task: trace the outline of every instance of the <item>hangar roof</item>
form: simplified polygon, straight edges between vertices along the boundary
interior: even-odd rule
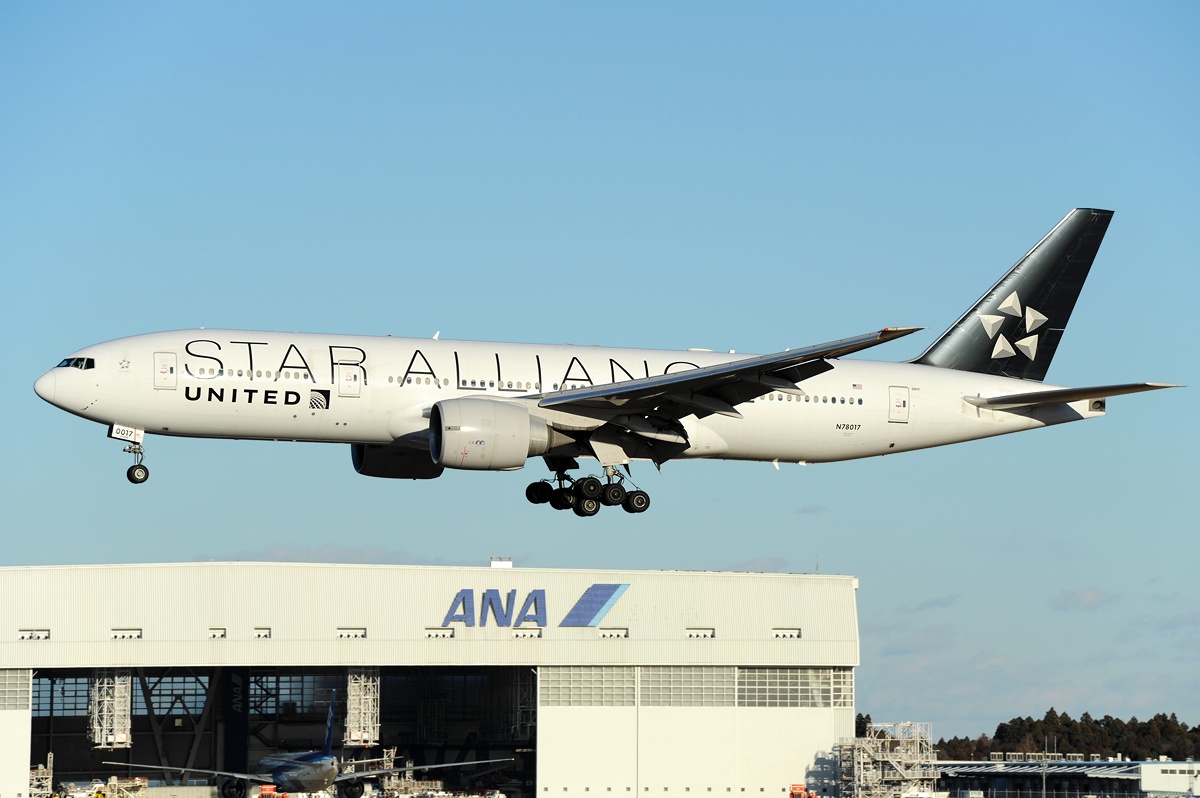
[[[286,563],[190,563],[0,568],[0,668],[381,665],[636,665],[857,666],[856,578],[848,576],[716,572],[589,570]]]

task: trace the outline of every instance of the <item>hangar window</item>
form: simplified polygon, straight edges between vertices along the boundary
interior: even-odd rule
[[[332,690],[345,687],[345,674],[295,671],[283,673],[273,669],[252,669],[251,674],[250,715],[283,719],[293,719],[304,717],[315,719],[323,719],[328,710]]]
[[[14,669],[12,670],[0,670],[0,710],[29,710],[31,698],[31,672],[26,669]]]
[[[642,706],[735,706],[736,694],[735,668],[729,667],[682,666],[640,667],[639,682],[639,699]]]
[[[153,676],[148,675],[136,677],[140,684],[135,683],[132,704],[132,713],[136,716],[145,716],[152,713],[147,711],[147,694],[149,697],[150,707],[155,717],[164,717],[172,715],[185,715],[197,717],[202,713],[209,684],[209,677],[189,674],[180,675],[176,673]]]
[[[19,640],[50,640],[50,630],[46,629],[21,629],[18,634]]]
[[[254,637],[257,639],[270,639],[272,635],[272,630],[268,627],[256,627],[254,630]]]
[[[336,637],[339,639],[363,639],[367,637],[367,632],[366,628],[358,627],[341,627],[336,630]]]
[[[89,679],[85,677],[47,677],[33,679],[33,716],[38,717],[85,717],[88,713],[89,689]]]
[[[547,706],[636,706],[636,668],[617,666],[570,666],[566,667],[547,667],[539,669],[539,684],[540,704]]]
[[[738,706],[756,707],[853,707],[853,671],[847,668],[738,668]]]
[[[227,628],[221,627],[211,627],[209,630],[209,639],[227,639]]]
[[[111,630],[111,639],[118,640],[130,640],[143,639],[143,634],[142,629],[138,628],[115,628]]]

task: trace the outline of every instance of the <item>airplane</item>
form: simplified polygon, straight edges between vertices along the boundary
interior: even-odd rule
[[[280,754],[262,758],[255,773],[242,773],[123,762],[106,761],[101,764],[137,769],[148,769],[218,777],[218,798],[246,798],[250,785],[274,785],[278,792],[318,793],[334,787],[340,798],[361,798],[364,792],[364,779],[371,779],[390,774],[489,763],[514,761],[510,758],[482,760],[443,764],[411,766],[355,772],[340,772],[339,761],[332,753],[336,692],[328,713],[324,742],[321,750],[284,755]],[[365,760],[348,764],[364,764]]]
[[[73,353],[34,382],[37,395],[65,411],[104,424],[135,458],[126,475],[135,485],[147,481],[143,444],[146,434],[212,438],[349,443],[353,468],[364,476],[416,480],[438,478],[445,470],[518,470],[540,455],[554,476],[529,484],[526,499],[587,518],[607,505],[643,513],[651,502],[645,491],[625,487],[631,462],[697,458],[811,464],[893,454],[1104,416],[1108,397],[1177,386],[1152,382],[1071,388],[1042,383],[1114,212],[1080,207],[1071,211],[918,357],[899,363],[842,358],[917,331],[917,327],[888,327],[857,336],[767,355],[445,340],[202,329],[144,334],[90,346]],[[572,477],[581,457],[596,459],[604,474]]]

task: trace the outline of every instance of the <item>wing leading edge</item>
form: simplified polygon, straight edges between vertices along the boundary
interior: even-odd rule
[[[740,418],[736,405],[773,391],[799,392],[795,383],[833,368],[825,360],[863,350],[919,331],[920,327],[890,327],[875,332],[809,347],[731,361],[701,368],[591,387],[568,390],[546,395],[539,402],[539,407],[562,410],[583,409],[643,413],[653,410],[662,412],[664,404],[676,405],[676,418],[692,413],[702,417],[713,413]]]
[[[180,773],[200,774],[228,778],[234,778],[258,784],[274,784],[273,779],[270,775],[209,770],[198,768],[189,768],[135,763],[104,761],[100,764],[119,766],[126,768],[141,768]]]

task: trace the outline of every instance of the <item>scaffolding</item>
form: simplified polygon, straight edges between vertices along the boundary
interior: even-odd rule
[[[94,748],[106,749],[131,748],[131,676],[129,670],[102,669],[95,671],[90,687],[88,738]]]
[[[379,726],[380,676],[378,667],[351,667],[348,672],[347,691],[347,711],[343,744],[352,747],[369,747],[379,744]]]
[[[864,737],[845,739],[837,746],[842,798],[913,798],[932,796],[939,773],[932,741],[932,723],[870,723]]]
[[[45,766],[39,764],[36,768],[30,769],[29,798],[49,798],[53,793],[53,765],[54,757],[53,752],[48,752]]]
[[[537,706],[537,687],[534,677],[534,672],[530,669],[519,669],[516,674],[516,688],[513,692],[513,712],[514,716],[513,733],[513,739],[519,741],[526,741],[530,739],[536,726]]]

